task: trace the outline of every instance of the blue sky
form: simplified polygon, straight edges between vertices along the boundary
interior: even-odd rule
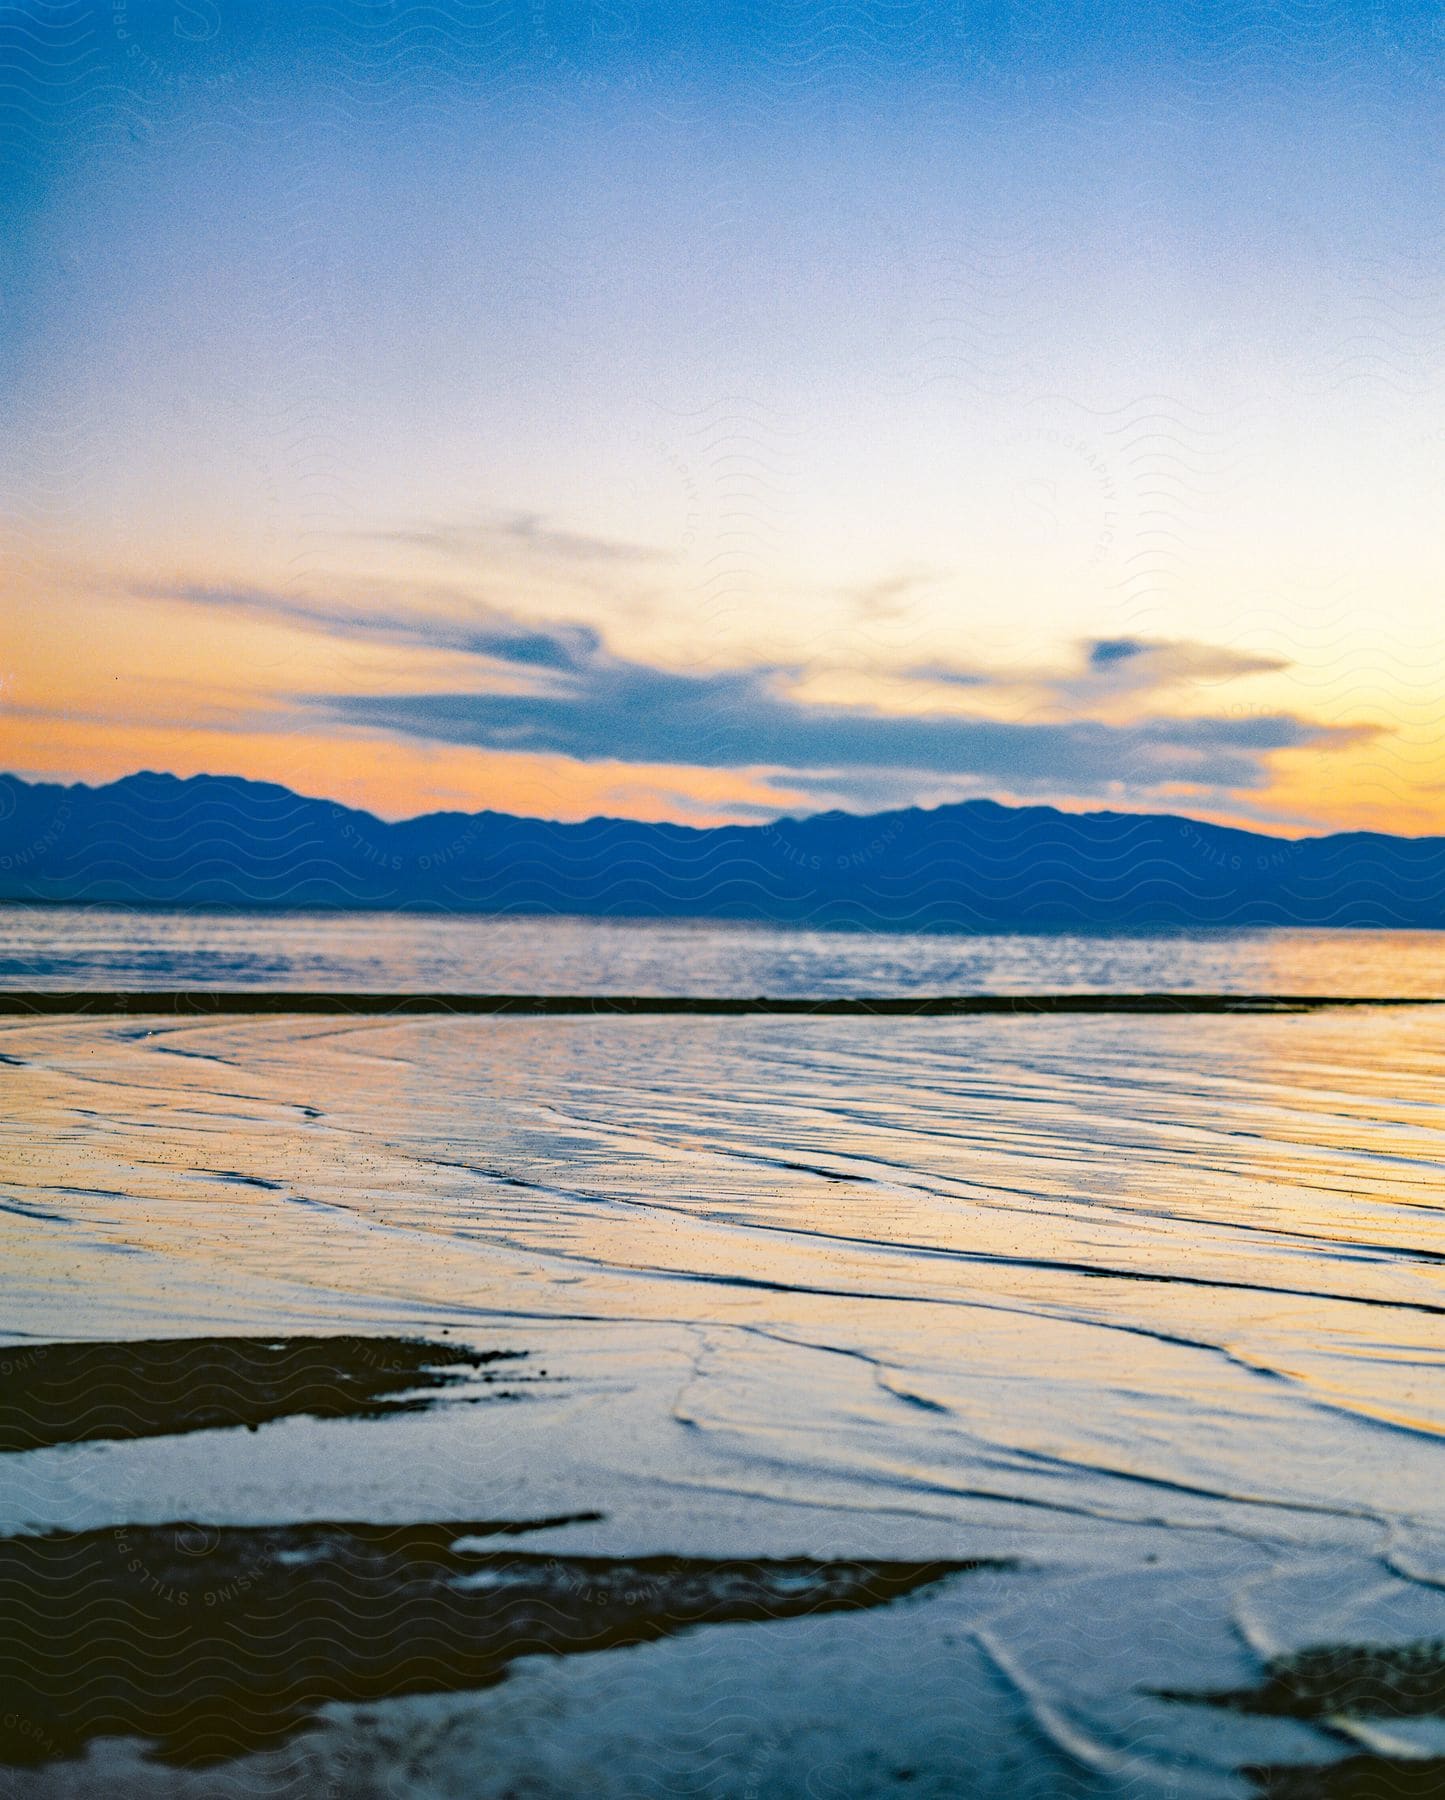
[[[3,377],[18,429],[7,470],[15,644],[4,678],[10,767],[93,780],[143,764],[266,775],[401,813],[457,803],[705,818],[991,794],[1313,824],[1428,825],[1440,811],[1440,203],[1436,118],[1445,37],[1426,6],[964,6],[301,5],[107,4],[5,9],[12,167]]]

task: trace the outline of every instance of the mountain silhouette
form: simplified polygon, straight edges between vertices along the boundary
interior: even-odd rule
[[[571,825],[492,812],[441,812],[391,824],[355,809],[242,778],[139,773],[103,786],[38,784],[0,775],[0,900],[280,908],[349,908],[716,918],[907,930],[1236,925],[1438,927],[1445,923],[1445,840],[1352,832],[1293,841],[1174,816],[1011,807],[984,800],[859,817],[836,812],[760,825],[701,828],[603,817]]]

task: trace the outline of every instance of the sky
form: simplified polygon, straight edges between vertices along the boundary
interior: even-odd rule
[[[399,817],[445,807],[710,821],[992,798],[1202,816],[1283,830],[1445,831],[1445,609],[1442,605],[1442,14],[1404,1],[926,4],[919,1],[305,0],[68,0],[0,6],[0,212],[3,565],[0,766],[33,779],[103,781],[143,768],[250,775]]]

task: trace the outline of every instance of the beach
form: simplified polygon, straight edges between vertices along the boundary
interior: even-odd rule
[[[1438,1791],[1445,1569],[1441,1040],[1431,1010],[1361,1008],[1278,1015],[890,1018],[160,1017],[5,1020],[7,1356],[22,1415],[0,1453],[8,1601],[46,1581],[73,1647],[94,1582],[118,1596],[138,1637],[229,1668],[174,1719],[132,1667],[31,1686],[0,1782],[14,1795],[314,1793],[812,1793],[1275,1795]],[[278,1687],[232,1654],[253,1615],[334,1643],[327,1619],[405,1652]],[[49,1364],[44,1346],[76,1339],[95,1348]]]

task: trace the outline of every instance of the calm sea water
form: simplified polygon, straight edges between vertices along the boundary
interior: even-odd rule
[[[9,1341],[289,1330],[443,1332],[483,1348],[521,1349],[548,1379],[515,1406],[446,1405],[415,1417],[64,1448],[2,1459],[3,1527],[160,1522],[525,1517],[596,1510],[541,1547],[604,1554],[1006,1556],[1018,1564],[861,1617],[706,1630],[639,1650],[525,1664],[492,1692],[382,1709],[394,1740],[426,1743],[427,1793],[773,1794],[1242,1795],[1272,1791],[1247,1766],[1445,1753],[1440,1719],[1345,1717],[1328,1728],[1162,1697],[1256,1682],[1267,1659],[1315,1644],[1407,1644],[1445,1635],[1445,1029],[1437,1014],[1381,1011],[1206,1019],[1089,1017],[899,1021],[740,1019],[111,1019],[4,1023],[4,1251]],[[203,918],[43,913],[6,917],[6,980],[773,992],[1094,986],[1440,991],[1437,940],[1384,934],[1235,934],[1143,939],[885,939],[676,927],[378,919]],[[308,1773],[258,1755],[222,1778],[127,1766],[128,1794],[358,1793],[354,1719],[307,1741]],[[17,1795],[86,1792],[55,1768],[17,1781]]]
[[[967,935],[823,932],[728,924],[348,913],[181,913],[0,906],[0,985],[12,987],[267,987],[504,992],[788,995],[1177,990],[1296,993],[1445,994],[1445,933],[1384,931],[1224,930],[1146,934]]]

